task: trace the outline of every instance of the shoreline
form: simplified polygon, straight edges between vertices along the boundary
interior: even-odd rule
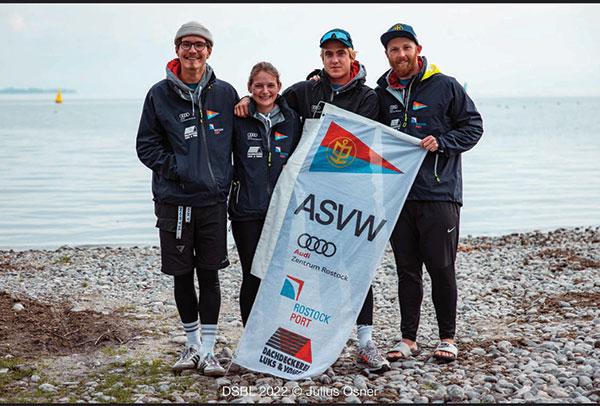
[[[23,304],[24,310],[5,312],[0,337],[0,401],[41,402],[212,402],[318,403],[374,401],[380,403],[476,402],[599,403],[600,395],[600,227],[594,226],[508,234],[501,236],[467,236],[460,239],[457,263],[458,307],[457,330],[458,360],[450,365],[436,364],[431,357],[438,340],[429,276],[424,271],[424,292],[418,341],[423,351],[419,356],[392,364],[392,370],[380,375],[368,373],[354,363],[356,340],[354,332],[336,363],[321,376],[295,382],[231,367],[225,377],[216,379],[203,376],[194,370],[175,378],[169,371],[185,340],[172,294],[172,278],[160,273],[159,247],[60,247],[55,250],[0,250],[0,290],[10,305]],[[383,352],[400,339],[397,282],[393,257],[388,244],[373,283],[375,300],[374,339]],[[231,265],[220,272],[222,297],[216,353],[226,366],[231,358],[242,330],[237,301],[241,273],[236,249],[229,249]],[[49,323],[61,302],[67,306],[59,323]],[[16,326],[19,320],[31,322],[37,334],[28,337],[26,324]],[[296,395],[288,395],[297,386]],[[38,345],[30,345],[35,337]]]
[[[156,245],[143,243],[94,243],[56,244],[24,246],[0,246],[0,253],[6,251],[22,252],[23,251],[54,251],[64,249],[95,249],[106,248],[115,249],[119,248],[126,249],[136,248],[140,249],[149,248],[159,248],[158,241]],[[546,233],[550,233],[561,230],[566,231],[578,231],[590,228],[599,228],[600,224],[596,225],[583,225],[542,229],[536,228],[529,230],[518,231],[503,233],[479,234],[470,234],[459,236],[459,244],[471,239],[484,238],[492,239],[513,236]],[[230,237],[229,250],[236,247],[230,232],[228,230],[228,237]]]

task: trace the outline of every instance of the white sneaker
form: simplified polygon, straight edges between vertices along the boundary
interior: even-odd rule
[[[195,345],[187,345],[177,361],[172,367],[172,371],[180,371],[188,369],[196,369],[200,360],[201,356],[200,348]]]
[[[224,376],[226,371],[220,364],[218,360],[212,353],[208,353],[205,357],[200,364],[198,368],[204,375],[209,376]]]
[[[389,363],[381,354],[372,340],[369,340],[366,346],[362,347],[359,347],[357,356],[361,362],[367,365],[371,372],[384,372],[390,369]]]

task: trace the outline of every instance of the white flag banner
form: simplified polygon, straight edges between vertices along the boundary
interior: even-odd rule
[[[320,375],[339,357],[353,328],[402,207],[426,153],[419,145],[420,140],[348,111],[326,104],[321,118],[306,121],[300,143],[281,174],[272,197],[262,233],[253,262],[252,273],[262,279],[256,299],[232,362],[252,370],[294,380]]]

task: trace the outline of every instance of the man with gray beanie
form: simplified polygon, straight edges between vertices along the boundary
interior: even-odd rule
[[[142,163],[153,171],[152,190],[161,250],[161,271],[174,277],[174,297],[187,341],[185,348],[173,367],[175,374],[187,369],[200,369],[204,375],[222,376],[225,372],[214,354],[214,349],[221,298],[218,270],[228,266],[227,247],[227,198],[232,176],[231,160],[233,117],[233,108],[239,99],[236,91],[230,84],[218,79],[207,61],[212,52],[214,41],[211,32],[200,23],[192,21],[182,25],[174,37],[176,58],[166,64],[166,78],[152,86],[145,99],[137,136],[137,154]],[[198,277],[199,297],[195,293],[194,274]]]

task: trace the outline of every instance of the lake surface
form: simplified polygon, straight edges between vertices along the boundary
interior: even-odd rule
[[[54,248],[64,245],[158,245],[151,193],[151,171],[139,162],[135,150],[135,141],[143,100],[100,100],[66,99],[62,105],[53,104],[53,97],[0,98],[0,249]],[[485,133],[478,145],[463,155],[464,205],[461,214],[461,235],[491,235],[579,226],[600,225],[600,98],[522,98],[504,99],[482,98],[475,101],[484,119]]]

